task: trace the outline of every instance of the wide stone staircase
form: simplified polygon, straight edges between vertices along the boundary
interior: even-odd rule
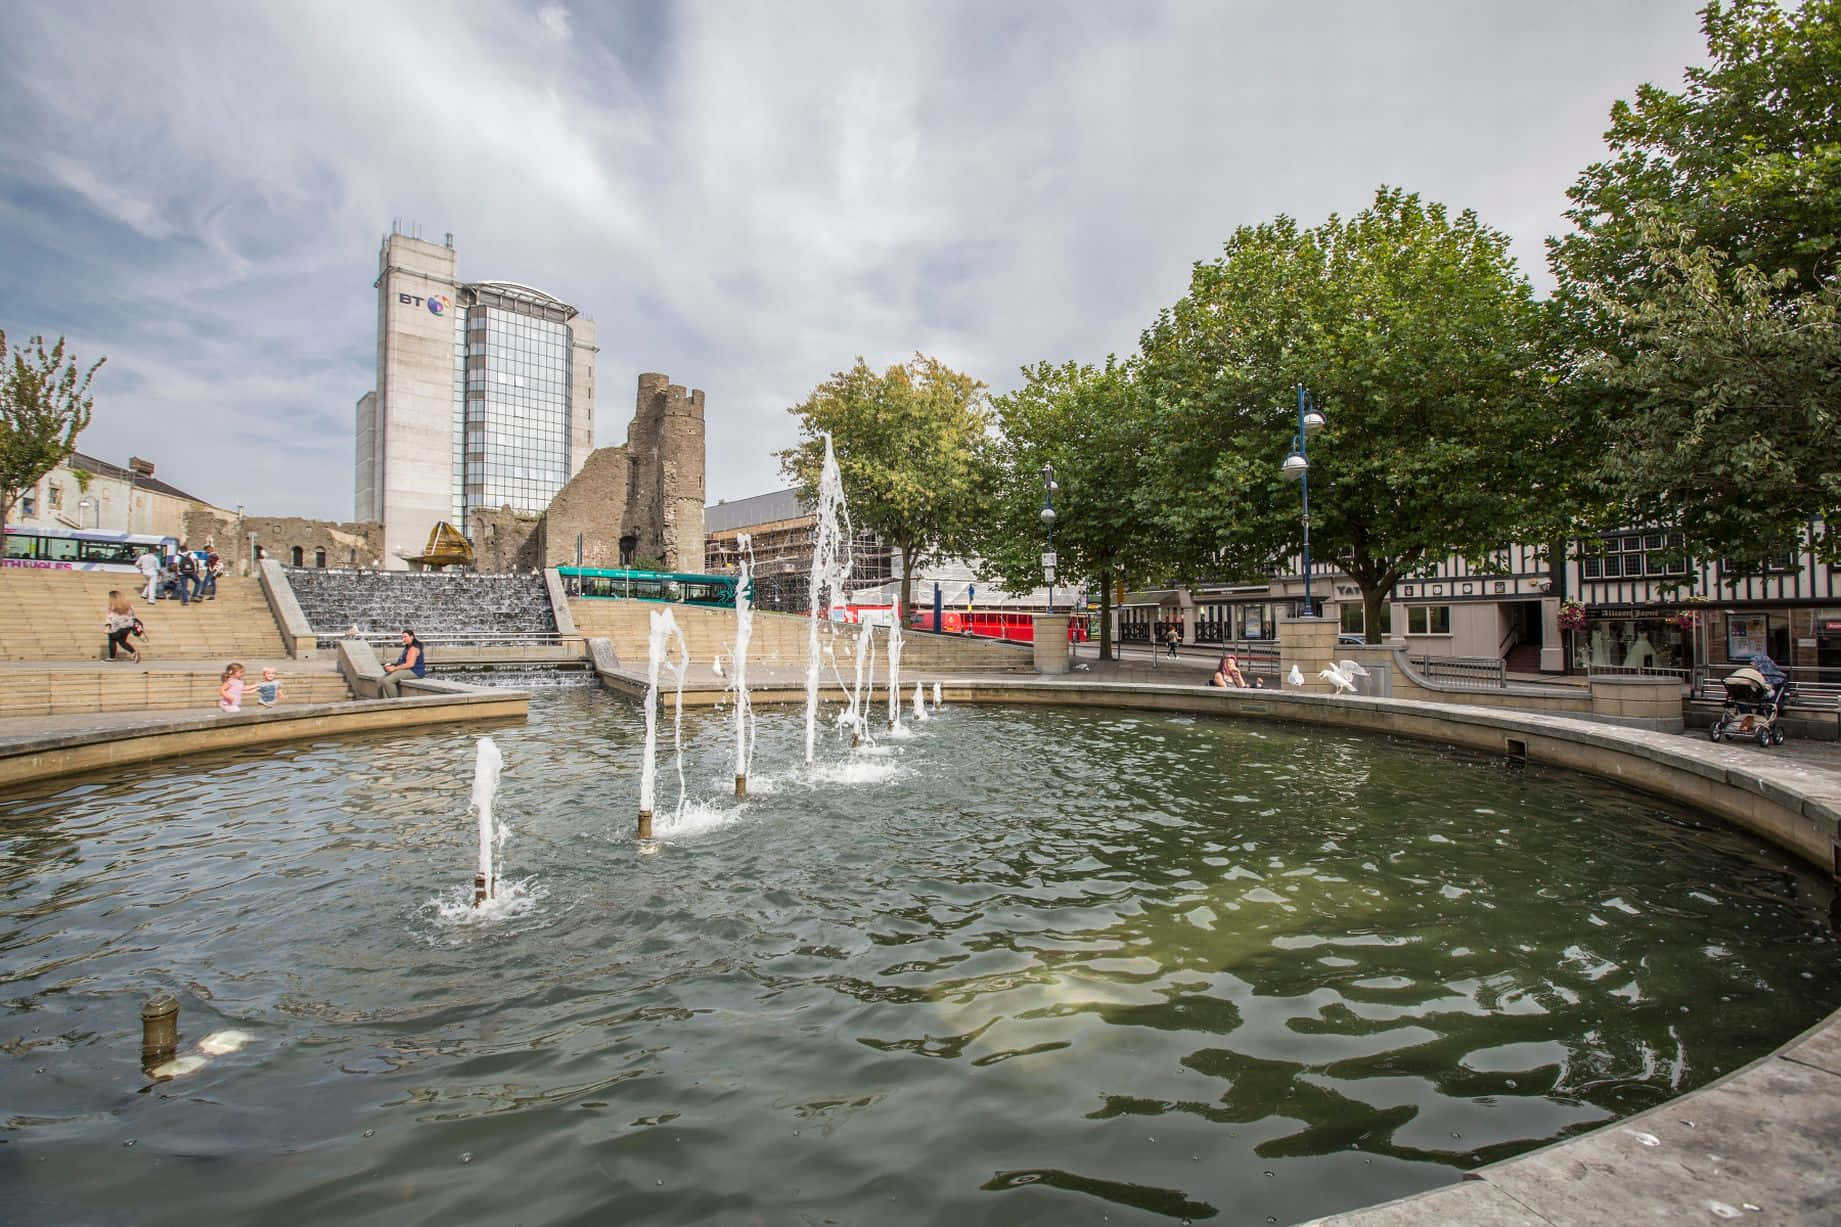
[[[642,662],[647,660],[651,610],[669,609],[685,639],[686,648],[694,662],[708,664],[721,657],[726,663],[734,642],[735,618],[733,610],[635,600],[583,598],[570,598],[569,607],[579,635],[610,639],[621,662]],[[911,631],[904,636],[901,667],[905,673],[1033,672],[1033,647]],[[808,619],[802,615],[756,611],[749,649],[749,669],[804,670],[807,661]],[[878,669],[886,654],[886,630],[878,630],[876,638]],[[854,642],[857,627],[837,628]]]
[[[129,596],[148,633],[145,641],[135,640],[146,660],[222,661],[285,658],[287,654],[278,626],[256,579],[228,576],[219,578],[216,599],[182,604],[175,599],[146,603],[139,598],[145,582],[138,573],[63,571],[0,567],[0,661],[94,661],[107,656],[107,638],[104,626],[109,591],[117,588]]]

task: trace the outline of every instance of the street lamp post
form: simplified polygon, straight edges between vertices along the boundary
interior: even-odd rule
[[[1044,506],[1040,514],[1040,518],[1046,529],[1046,549],[1041,558],[1048,589],[1047,612],[1052,614],[1056,565],[1057,560],[1053,544],[1053,531],[1056,515],[1052,502],[1052,497],[1058,486],[1054,479],[1053,463],[1045,462],[1041,469],[1044,488]]]
[[[98,499],[86,497],[79,501],[80,520],[84,511],[95,508],[94,526],[98,531],[100,527],[100,504]]]
[[[1315,613],[1311,587],[1310,522],[1308,487],[1308,439],[1323,430],[1327,421],[1301,382],[1297,387],[1298,428],[1290,452],[1282,463],[1283,474],[1300,482],[1302,505],[1302,551],[1304,586],[1304,617],[1312,617]]]

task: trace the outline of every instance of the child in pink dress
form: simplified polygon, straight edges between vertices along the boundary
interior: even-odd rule
[[[233,662],[225,669],[220,687],[218,706],[221,711],[228,713],[240,712],[240,701],[245,688],[245,668],[242,664]]]

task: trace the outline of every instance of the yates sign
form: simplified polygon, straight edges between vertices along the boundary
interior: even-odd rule
[[[446,312],[451,303],[450,297],[443,295],[435,295],[424,298],[406,293],[398,293],[399,304],[412,306],[419,305],[425,306],[429,313],[436,316],[441,316]]]

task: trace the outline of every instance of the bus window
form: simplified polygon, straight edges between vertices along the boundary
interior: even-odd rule
[[[54,537],[46,537],[41,539],[44,550],[43,557],[61,561],[76,561],[80,542],[70,538]]]

